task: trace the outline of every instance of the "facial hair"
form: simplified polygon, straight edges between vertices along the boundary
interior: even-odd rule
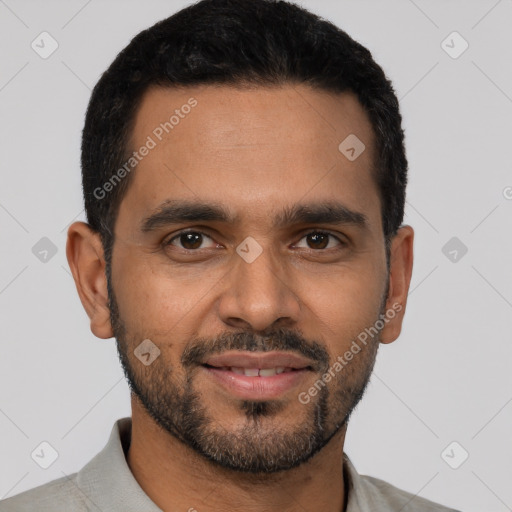
[[[121,317],[110,279],[107,279],[112,328],[116,339],[120,361],[131,391],[158,425],[185,445],[215,464],[234,471],[264,475],[292,469],[306,462],[318,452],[348,423],[350,416],[363,396],[372,373],[379,344],[378,335],[359,352],[356,357],[335,376],[328,385],[318,386],[318,392],[306,405],[277,399],[267,400],[237,400],[237,407],[245,419],[242,427],[226,428],[212,418],[211,412],[194,385],[200,364],[207,356],[229,350],[266,351],[292,351],[315,362],[314,368],[318,376],[318,382],[333,363],[322,344],[305,339],[300,331],[273,329],[257,335],[251,332],[228,332],[212,338],[194,338],[187,343],[179,361],[170,361],[160,356],[149,366],[143,366],[132,353],[142,339],[127,332],[126,324]],[[279,421],[280,414],[288,407],[296,407],[300,413],[300,420],[291,427],[282,427]],[[379,315],[383,313],[386,300],[382,300]],[[176,371],[180,363],[183,372]]]

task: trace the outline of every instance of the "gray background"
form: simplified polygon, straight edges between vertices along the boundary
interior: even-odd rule
[[[406,222],[416,229],[414,272],[403,334],[395,344],[382,347],[368,393],[352,419],[345,448],[360,472],[377,476],[411,492],[468,512],[512,510],[512,390],[510,317],[512,312],[512,175],[511,171],[512,99],[512,0],[448,1],[405,0],[365,1],[307,0],[301,4],[331,20],[369,48],[393,82],[402,106],[410,167]],[[78,470],[105,444],[115,419],[130,414],[128,389],[118,362],[114,340],[97,340],[91,333],[65,259],[66,228],[74,219],[84,219],[80,185],[79,149],[82,124],[90,91],[104,69],[136,33],[187,4],[181,1],[28,1],[0,0],[0,128],[1,154],[0,222],[2,237],[2,263],[0,267],[1,354],[0,363],[0,499]],[[46,471],[30,457],[43,440],[49,442],[60,456]],[[43,30],[49,32],[60,47],[45,60],[30,47]],[[469,49],[454,59],[444,49],[457,53],[463,48],[461,39],[446,38],[455,30],[469,43]],[[48,243],[49,238],[58,252],[41,253]],[[467,451],[470,457],[456,470],[447,464],[458,465]],[[442,248],[455,236],[455,245]]]

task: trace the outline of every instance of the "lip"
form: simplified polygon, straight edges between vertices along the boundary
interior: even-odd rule
[[[310,369],[313,367],[313,363],[309,360],[294,353],[274,351],[268,352],[256,352],[228,351],[221,354],[210,356],[203,364],[219,368],[233,367],[244,368],[255,368],[266,369],[280,367],[291,368],[295,370]]]
[[[251,400],[267,400],[280,398],[289,391],[299,386],[299,385],[311,371],[304,369],[287,372],[266,377],[250,377],[243,375],[237,374],[229,370],[212,367],[202,366],[201,370],[205,371],[211,378],[230,394],[242,399]]]
[[[241,399],[252,400],[267,400],[279,398],[300,385],[310,375],[312,368],[311,361],[292,353],[280,352],[254,353],[235,351],[230,351],[210,357],[200,368],[211,379],[231,395]],[[231,367],[240,368],[253,368],[266,369],[284,367],[292,370],[270,376],[247,376],[231,371]]]

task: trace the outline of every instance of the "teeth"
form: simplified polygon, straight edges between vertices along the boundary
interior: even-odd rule
[[[292,371],[291,368],[280,367],[264,369],[252,368],[248,368],[232,367],[228,369],[236,374],[254,377],[260,376],[261,377],[268,377],[272,376],[286,372]]]
[[[267,377],[276,375],[276,368],[271,368],[267,369],[260,369],[259,371],[259,375],[262,377]]]

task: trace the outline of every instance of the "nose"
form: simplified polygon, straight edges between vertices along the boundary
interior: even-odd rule
[[[296,284],[292,279],[291,274],[272,252],[267,248],[251,263],[234,254],[235,261],[234,266],[226,277],[226,285],[219,301],[219,314],[222,320],[226,325],[242,329],[248,329],[258,332],[273,328],[284,327],[290,328],[296,326],[301,311],[299,299],[294,290]]]

